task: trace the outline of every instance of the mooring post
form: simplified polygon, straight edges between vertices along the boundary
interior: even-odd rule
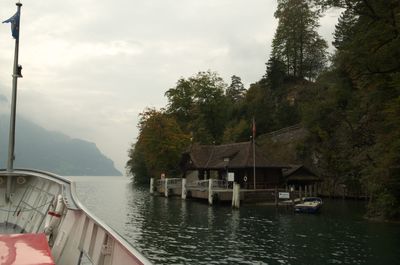
[[[153,194],[154,192],[154,178],[150,178],[150,194]]]
[[[186,178],[182,178],[182,188],[181,197],[182,199],[186,199],[187,192],[186,187]]]
[[[308,185],[305,185],[304,190],[304,197],[308,197],[308,188],[307,190]]]
[[[278,189],[276,185],[275,187],[275,193],[274,191],[275,195],[275,206],[278,206]]]
[[[212,205],[213,203],[213,195],[212,184],[212,180],[210,177],[209,181],[208,194],[208,199],[209,205]]]
[[[168,178],[165,178],[164,181],[164,193],[165,197],[168,197]]]
[[[240,184],[236,182],[235,181],[233,185],[232,198],[232,207],[235,208],[239,209],[240,207]]]
[[[290,198],[292,202],[292,206],[294,206],[295,202],[294,204],[294,196],[293,191],[295,191],[295,187],[293,186],[291,186],[290,189]]]
[[[236,208],[239,209],[240,207],[240,184],[238,183],[236,183]]]

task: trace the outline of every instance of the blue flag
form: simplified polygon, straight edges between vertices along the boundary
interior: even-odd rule
[[[19,27],[20,17],[20,13],[18,10],[12,17],[7,20],[3,21],[3,23],[11,23],[11,28],[12,36],[15,38],[13,39],[18,39],[19,35]]]

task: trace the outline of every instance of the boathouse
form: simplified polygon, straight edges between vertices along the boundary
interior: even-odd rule
[[[310,170],[303,165],[290,165],[290,167],[288,168],[283,169],[283,176],[287,185],[289,186],[293,186],[297,188],[303,186],[314,185],[321,182],[323,180],[322,179]]]
[[[283,177],[282,171],[286,166],[271,163],[251,141],[246,142],[218,145],[205,145],[193,144],[182,156],[181,163],[181,168],[184,173],[183,177],[187,179],[187,183],[199,180],[214,179],[222,180],[228,183],[235,182],[240,184],[241,188],[248,189],[268,189],[283,185],[285,181]],[[256,176],[254,179],[254,171]]]

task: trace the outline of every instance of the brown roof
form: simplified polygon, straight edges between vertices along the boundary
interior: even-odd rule
[[[246,168],[253,167],[253,146],[252,142],[241,142],[243,143],[238,143],[219,145],[203,145],[193,144],[185,154],[190,156],[191,162],[193,168],[212,169],[223,169],[227,167],[232,168]],[[268,161],[256,147],[255,158],[257,168],[274,167],[282,168],[283,166],[274,164]]]
[[[290,168],[284,169],[283,171],[283,175],[286,179],[287,180],[294,180],[303,181],[307,180],[314,181],[321,181],[321,179],[315,174],[303,165],[291,165]]]

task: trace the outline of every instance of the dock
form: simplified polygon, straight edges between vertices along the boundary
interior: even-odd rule
[[[166,197],[177,196],[181,197],[183,199],[195,199],[207,201],[211,205],[218,203],[232,203],[232,207],[239,208],[241,203],[262,203],[268,205],[289,207],[304,197],[311,196],[317,196],[317,191],[318,189],[316,185],[309,185],[296,190],[291,187],[267,189],[241,189],[239,184],[222,180],[211,179],[194,181],[189,183],[187,183],[185,178],[166,178],[155,181],[151,179],[150,193]]]

